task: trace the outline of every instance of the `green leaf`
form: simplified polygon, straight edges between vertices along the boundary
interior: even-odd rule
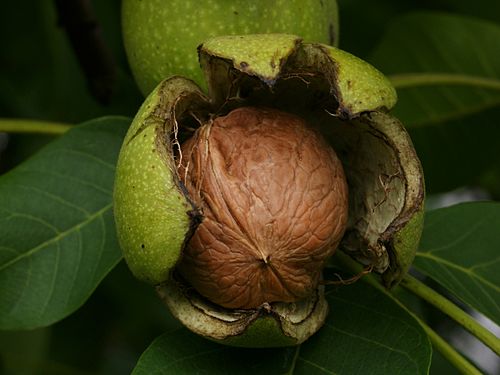
[[[173,374],[189,374],[194,373],[213,374],[217,373],[232,374],[284,374],[291,368],[296,348],[272,349],[253,349],[233,348],[211,342],[192,333],[186,329],[182,328],[165,334],[156,339],[142,355],[132,374],[136,375]]]
[[[492,171],[500,173],[500,154],[490,147],[492,140],[500,138],[500,128],[493,126],[500,109],[500,52],[500,26],[491,22],[461,16],[438,13],[414,13],[399,18],[390,25],[384,38],[376,49],[370,61],[391,77],[398,88],[398,103],[393,112],[409,129],[427,176],[428,190],[432,192],[448,190],[462,185],[477,183],[482,176]]]
[[[355,374],[427,374],[430,363],[431,351],[427,336],[418,323],[387,295],[363,282],[330,290],[327,295],[331,311],[323,328],[311,338],[299,347],[276,349],[246,349],[223,346],[204,339],[184,329],[166,333],[154,341],[141,357],[133,373],[134,375],[172,373],[179,374],[202,373],[255,374],[320,374],[329,373],[354,375]]]
[[[129,123],[129,119],[109,117],[96,120],[75,128],[42,150],[34,157],[0,178],[0,329],[25,329],[45,326],[65,317],[82,305],[99,283],[122,257],[115,236],[112,212],[112,192],[115,164],[122,140]]]
[[[410,127],[427,126],[495,106],[500,105],[500,66],[496,63],[500,58],[500,26],[489,22],[466,17],[439,13],[415,13],[398,18],[388,29],[386,35],[370,59],[374,64],[392,77],[397,86],[405,87],[398,91],[399,101],[394,113]],[[451,78],[438,81],[430,87],[416,85],[414,73],[426,73],[421,83],[428,83],[430,72],[436,77]],[[407,85],[400,75],[412,73],[411,85]],[[490,90],[481,88],[489,85],[497,89]]]
[[[500,222],[500,203],[491,202],[461,204],[428,212],[425,219],[424,231],[419,250],[413,266],[420,272],[436,281],[468,305],[482,313],[496,323],[500,325],[500,274],[498,270],[500,259],[500,238],[499,234]]]

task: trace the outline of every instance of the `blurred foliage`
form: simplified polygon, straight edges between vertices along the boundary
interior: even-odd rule
[[[133,115],[141,101],[141,97],[128,70],[120,35],[119,1],[93,2],[95,17],[103,39],[114,57],[118,79],[109,105],[103,107],[90,95],[85,79],[64,30],[61,26],[53,2],[45,1],[21,0],[17,2],[5,2],[0,17],[0,32],[3,38],[0,59],[0,84],[2,88],[0,95],[0,117],[24,117],[73,123],[77,123],[106,114],[125,115]]]
[[[133,116],[143,99],[129,71],[121,38],[120,19],[120,0],[100,1],[93,1],[94,19],[97,23],[98,32],[114,58],[116,79],[108,105],[102,105],[91,95],[86,79],[59,19],[53,1],[21,0],[16,2],[4,2],[0,14],[0,35],[2,47],[0,53],[0,118],[12,117],[36,119],[64,122],[75,124],[104,115],[118,115]],[[0,172],[12,167],[50,141],[54,137],[23,135],[11,137],[7,150],[0,157]]]

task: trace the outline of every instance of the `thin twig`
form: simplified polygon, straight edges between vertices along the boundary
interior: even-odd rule
[[[0,132],[15,133],[23,133],[55,135],[60,135],[68,131],[71,127],[69,124],[52,122],[34,120],[24,119],[12,119],[0,118]]]

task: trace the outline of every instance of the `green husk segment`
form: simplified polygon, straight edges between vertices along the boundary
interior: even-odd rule
[[[391,266],[387,271],[382,274],[382,279],[385,286],[391,288],[399,283],[403,278],[412,264],[416,254],[422,233],[424,214],[423,201],[416,212],[414,212],[409,221],[405,223],[401,229],[395,233],[391,241],[391,247],[392,259]]]
[[[336,68],[336,80],[338,99],[344,108],[351,114],[355,114],[384,108],[388,110],[392,109],[397,101],[397,94],[395,89],[385,75],[366,62],[344,51],[334,47],[324,46],[323,48],[329,55],[335,64]]]
[[[298,345],[315,333],[323,324],[327,314],[328,308],[323,288],[319,288],[317,294],[311,296],[309,300],[295,304],[276,303],[264,308],[241,310],[230,310],[211,304],[172,278],[166,282],[157,287],[157,292],[174,316],[192,331],[208,339],[231,346],[252,347],[277,347]]]
[[[409,137],[402,124],[395,118],[383,112],[370,111],[348,121],[342,121],[332,116],[317,114],[313,116],[318,122],[323,134],[336,151],[343,164],[349,187],[349,217],[347,227],[339,248],[363,264],[372,266],[374,271],[383,274],[386,286],[392,286],[400,280],[413,260],[418,242],[418,236],[422,229],[422,222],[413,218],[422,210],[424,198],[424,184],[421,166]],[[399,236],[402,230],[408,230],[403,234],[414,233],[411,239],[405,237],[402,243]]]
[[[301,40],[298,36],[283,34],[257,34],[255,35],[233,36],[227,36],[214,38],[207,41],[202,45],[204,55],[228,60],[232,62],[234,68],[247,74],[256,76],[271,85],[275,82],[282,68],[283,64],[289,56],[294,52]]]
[[[399,283],[408,270],[415,256],[423,227],[423,213],[425,193],[424,177],[421,165],[409,136],[401,122],[392,116],[381,112],[373,111],[362,116],[361,119],[372,126],[384,135],[386,142],[390,142],[395,153],[395,158],[400,166],[400,171],[397,176],[393,176],[391,179],[399,178],[404,184],[403,194],[398,199],[401,205],[397,213],[387,227],[381,234],[380,237],[389,255],[390,261],[389,267],[383,271],[382,276],[385,286],[391,287]]]
[[[202,94],[193,82],[177,77],[163,82],[149,95],[136,116],[125,138],[118,160],[115,180],[114,197],[114,212],[118,237],[126,261],[133,274],[140,279],[153,284],[157,284],[167,279],[170,271],[177,261],[191,224],[189,213],[193,208],[179,189],[172,154],[170,135],[176,124],[174,111],[179,109],[180,99],[194,97],[202,98]]]
[[[423,217],[425,193],[424,177],[422,167],[410,138],[400,121],[387,114],[375,111],[365,116],[366,120],[384,134],[394,145],[397,159],[402,168],[402,177],[405,182],[405,187],[403,201],[404,203],[398,215],[391,223],[382,235],[387,241],[388,250],[391,260],[390,266],[382,275],[384,283],[388,288],[397,284],[407,272],[415,256],[423,227]]]
[[[238,76],[255,76],[271,88],[276,85],[278,78],[288,78],[301,75],[306,82],[312,76],[321,77],[330,84],[332,97],[338,102],[337,115],[342,118],[351,119],[363,112],[377,110],[390,110],[397,102],[397,94],[391,83],[382,73],[366,62],[346,52],[327,45],[314,43],[304,43],[298,36],[282,34],[261,35],[263,34],[251,35],[217,37],[208,40],[199,47],[200,62],[207,78],[210,96],[216,102],[222,102],[239,94],[234,90]]]
[[[295,338],[284,335],[279,322],[276,318],[268,316],[261,317],[256,320],[245,330],[243,335],[238,335],[226,338],[221,343],[232,346],[243,347],[254,347],[258,348],[269,347],[281,347],[297,345],[301,343]]]

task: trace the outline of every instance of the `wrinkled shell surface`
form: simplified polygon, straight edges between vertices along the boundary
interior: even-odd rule
[[[293,302],[309,296],[317,287],[325,260],[332,255],[344,232],[348,214],[348,190],[341,163],[331,147],[299,117],[276,110],[245,107],[234,110],[224,117],[219,117],[198,129],[192,138],[183,144],[179,175],[195,205],[202,211],[203,219],[185,248],[178,270],[198,292],[213,302],[228,308],[255,308],[267,302]]]

